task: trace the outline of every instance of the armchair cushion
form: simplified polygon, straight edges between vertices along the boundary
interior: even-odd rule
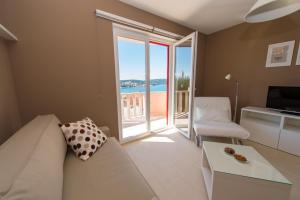
[[[194,99],[194,121],[205,120],[209,120],[225,122],[230,122],[231,120],[231,109],[230,102],[228,97],[197,97],[195,98]]]
[[[206,136],[227,137],[243,139],[247,139],[251,134],[246,130],[237,124],[231,121],[231,108],[230,101],[228,97],[196,97],[194,100],[194,116],[193,125],[196,135]]]
[[[203,120],[195,122],[194,123],[194,129],[196,133],[196,135],[206,136],[225,137],[237,138],[242,139],[246,139],[250,136],[249,132],[237,124],[232,122],[222,122],[214,121]]]
[[[197,107],[195,111],[196,113],[197,111],[198,119],[199,120],[206,120],[222,122],[230,122],[230,119],[228,117],[228,111],[226,110],[220,110],[211,108],[209,109],[204,108],[202,109],[198,107]]]

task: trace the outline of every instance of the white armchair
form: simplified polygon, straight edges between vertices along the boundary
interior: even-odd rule
[[[232,138],[232,142],[235,139],[245,139],[249,138],[250,134],[249,132],[231,120],[231,107],[229,98],[225,97],[194,97],[194,112],[193,127],[195,132],[197,144],[199,146],[201,142],[201,136],[205,136],[224,137]]]

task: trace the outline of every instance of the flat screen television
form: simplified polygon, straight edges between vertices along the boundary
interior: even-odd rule
[[[296,87],[278,86],[269,86],[268,91],[268,95],[267,100],[266,107],[269,108],[275,109],[283,112],[284,113],[294,114],[299,115],[300,113],[300,87]]]

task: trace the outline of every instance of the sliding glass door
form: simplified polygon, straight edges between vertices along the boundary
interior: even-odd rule
[[[168,127],[175,127],[184,135],[189,138],[192,131],[192,111],[194,92],[194,80],[196,61],[197,32],[193,33],[179,41],[167,41],[149,34],[135,30],[130,30],[120,25],[114,26],[114,34],[115,56],[118,109],[119,138],[122,143],[149,135],[151,132],[163,130]],[[171,63],[169,58],[173,58]]]
[[[132,31],[117,27],[114,27],[115,60],[116,64],[116,76],[118,103],[119,133],[120,141],[124,143],[150,134],[151,132],[161,130],[168,126],[169,100],[169,44],[143,33]]]
[[[197,32],[195,32],[174,44],[173,50],[174,54],[174,65],[173,69],[174,79],[173,89],[174,87],[173,98],[173,120],[174,126],[178,129],[180,133],[189,138],[191,134],[192,130],[193,103],[194,91],[194,80],[196,64],[197,36]]]
[[[122,120],[122,125],[123,137],[127,138],[136,136],[142,133],[146,133],[148,129],[147,126],[147,105],[148,101],[147,97],[146,70],[146,45],[145,41],[141,41],[139,40],[122,37],[117,38],[118,51],[119,73],[119,82],[121,110]]]
[[[149,55],[150,63],[149,76],[150,74],[150,131],[155,131],[163,129],[167,127],[168,123],[168,116],[169,94],[169,75],[168,77],[169,71],[169,46],[163,43],[156,42],[150,41]]]

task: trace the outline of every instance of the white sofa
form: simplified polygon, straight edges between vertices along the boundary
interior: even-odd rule
[[[73,153],[67,150],[67,146],[62,132],[58,125],[59,121],[55,115],[45,115],[39,116],[23,127],[0,147],[0,200],[86,200],[135,200],[157,200],[157,197],[147,182],[138,170],[127,154],[122,148],[115,138],[109,138],[107,142],[87,161],[83,161],[75,157]],[[102,128],[108,136],[109,134],[108,129]]]
[[[249,138],[250,134],[249,132],[237,124],[231,121],[231,107],[229,98],[225,97],[194,97],[194,109],[193,128],[195,132],[198,147],[201,143],[201,136],[226,137],[234,139],[245,139]]]

